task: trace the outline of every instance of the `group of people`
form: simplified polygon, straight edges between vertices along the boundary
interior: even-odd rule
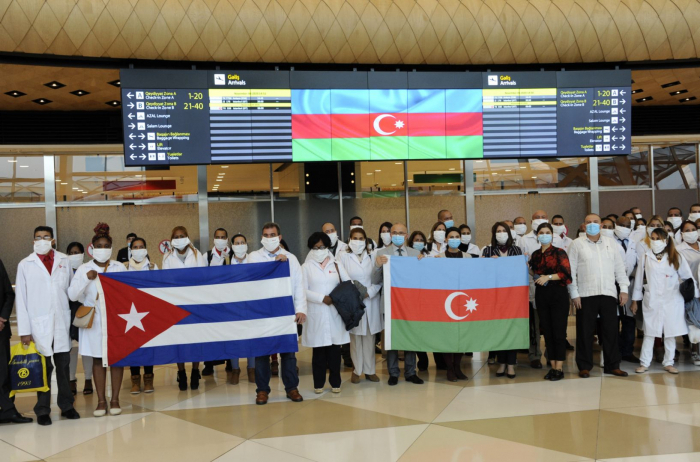
[[[347,241],[341,240],[333,223],[326,223],[308,238],[308,252],[302,265],[285,245],[280,225],[270,222],[262,226],[259,249],[251,252],[245,235],[230,236],[224,228],[215,230],[213,247],[204,254],[194,247],[184,226],[176,226],[169,237],[172,249],[163,256],[162,270],[279,261],[289,261],[296,324],[300,325],[301,344],[312,349],[313,391],[323,393],[327,380],[333,393],[341,393],[341,362],[344,348],[348,349],[353,370],[350,383],[379,382],[376,372],[377,345],[384,328],[382,266],[395,257],[438,258],[502,258],[526,256],[530,275],[530,367],[541,369],[540,333],[544,336],[547,362],[551,367],[544,378],[555,382],[563,378],[567,350],[574,349],[567,341],[568,316],[572,305],[576,313],[576,362],[580,377],[588,378],[593,367],[593,345],[596,334],[603,351],[601,365],[607,374],[627,376],[619,367],[622,360],[638,363],[637,374],[648,370],[656,348],[663,344],[663,366],[668,373],[679,373],[674,364],[676,337],[688,334],[681,283],[690,279],[698,297],[700,204],[694,204],[685,222],[679,208],[670,209],[667,221],[655,215],[646,221],[636,206],[618,216],[587,215],[573,240],[562,215],[554,215],[550,224],[547,212],[539,210],[532,215],[529,231],[526,218],[505,219],[492,225],[490,243],[481,249],[472,242],[472,229],[465,224],[456,227],[451,211],[441,210],[428,235],[399,223],[382,222],[376,242],[369,237],[360,217],[352,217]],[[123,380],[123,368],[109,368],[112,396],[107,400],[107,368],[102,365],[101,311],[95,308],[99,295],[94,281],[100,273],[159,270],[149,258],[146,240],[132,233],[127,236],[127,245],[112,259],[113,241],[106,223],[98,223],[92,239],[92,258],[86,263],[83,244],[70,242],[64,254],[57,251],[53,228],[37,226],[33,235],[33,252],[18,265],[15,292],[0,261],[0,353],[9,360],[10,314],[16,303],[18,333],[23,346],[33,341],[38,351],[46,357],[48,383],[55,369],[60,415],[68,419],[81,418],[74,406],[78,352],[82,357],[85,376],[84,394],[98,393],[95,417],[120,414],[119,390]],[[272,374],[281,376],[289,400],[302,402],[295,353],[283,352],[278,355],[246,358],[248,381],[256,383],[256,404],[267,404]],[[342,281],[352,281],[361,288],[365,307],[360,323],[348,330],[330,295]],[[397,385],[400,374],[399,360],[403,359],[405,381],[415,384],[424,383],[417,373],[428,369],[427,352],[386,351],[390,386]],[[0,361],[0,423],[25,423],[33,420],[18,413],[9,397],[7,361]],[[436,368],[445,371],[447,381],[468,380],[460,366],[465,352],[433,353]],[[489,363],[499,363],[494,375],[514,379],[518,350],[490,352]],[[131,367],[131,393],[153,393],[153,366]],[[39,392],[34,410],[40,425],[51,425],[51,391]],[[196,391],[202,375],[212,375],[216,362],[206,362],[201,374],[198,362],[192,362],[188,387]],[[226,360],[227,383],[240,383],[240,357]],[[188,388],[186,365],[179,363],[177,380],[180,391]],[[640,358],[634,356],[635,329],[644,332]],[[71,325],[78,314],[92,317],[78,329]],[[700,365],[696,347],[692,358]]]

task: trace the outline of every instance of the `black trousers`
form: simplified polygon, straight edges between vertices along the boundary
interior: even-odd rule
[[[615,297],[602,295],[581,298],[582,308],[576,313],[576,362],[579,370],[591,370],[593,366],[593,337],[595,333],[598,316],[600,314],[600,322],[598,326],[598,335],[602,341],[605,367],[606,372],[619,368],[621,356],[618,344],[619,333],[618,328],[618,314],[617,307],[618,303]]]
[[[517,355],[517,350],[501,350],[503,351],[492,352],[497,356],[497,360],[500,364],[513,365],[513,367],[516,363]]]
[[[13,417],[17,411],[14,404],[14,399],[9,398],[10,389],[9,372],[10,350],[10,342],[9,323],[0,333],[0,420]]]
[[[633,355],[636,329],[636,318],[628,316],[624,315],[619,316],[620,323],[619,340],[619,345],[621,357],[629,356]]]
[[[131,376],[140,375],[140,372],[141,368],[137,366],[134,366],[130,367]],[[147,375],[152,375],[153,373],[153,366],[143,366],[144,374]]]
[[[329,382],[332,388],[339,388],[341,385],[341,377],[340,373],[341,361],[341,345],[331,345],[322,347],[314,347],[312,353],[312,368],[314,388],[323,388],[326,381],[326,370],[329,370]]]
[[[429,360],[427,352],[416,352],[417,360],[417,367],[420,369],[427,369],[429,365]],[[433,353],[434,361],[437,369],[446,369],[445,361],[443,353]]]
[[[555,282],[551,282],[544,286],[536,286],[535,299],[540,321],[540,331],[544,335],[547,354],[549,361],[564,361],[566,358],[566,334],[568,321],[569,305],[569,298],[567,288]]]
[[[55,365],[56,379],[58,391],[57,398],[57,403],[62,412],[72,409],[74,400],[70,386],[70,378],[69,373],[70,355],[69,351],[61,353],[56,353],[51,357],[45,357],[46,367],[46,375],[48,383],[51,383],[54,366],[52,363],[52,358]],[[45,415],[49,415],[51,411],[51,390],[44,392],[37,392],[37,403],[34,408],[34,411],[37,416]]]

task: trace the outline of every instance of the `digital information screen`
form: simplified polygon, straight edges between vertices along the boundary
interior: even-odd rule
[[[130,70],[121,70],[122,100],[126,166],[229,163],[391,160],[565,157],[631,154],[631,71],[584,71],[485,73],[429,72],[211,71]]]

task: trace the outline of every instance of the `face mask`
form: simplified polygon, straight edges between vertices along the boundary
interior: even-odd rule
[[[433,232],[433,237],[435,241],[441,244],[444,243],[445,239],[445,236],[446,232],[444,231],[437,230]]]
[[[338,240],[338,236],[336,232],[328,234],[327,234],[331,241],[331,247],[336,245],[336,244]]]
[[[395,246],[400,247],[404,244],[405,238],[405,236],[401,235],[394,235],[391,237],[391,241]]]
[[[546,219],[534,219],[536,220],[532,220],[532,230],[536,232],[539,226],[543,223],[548,223],[548,220]]]
[[[673,225],[674,229],[678,229],[681,225],[683,221],[682,217],[667,217],[667,221],[668,221]]]
[[[214,243],[215,247],[219,252],[223,252],[226,248],[228,243],[228,239],[214,239]]]
[[[349,229],[351,230],[356,228],[363,229],[363,226],[361,225],[350,225]]]
[[[621,226],[616,226],[614,231],[616,236],[620,239],[622,240],[627,239],[631,232],[631,230],[632,229]]]
[[[328,256],[328,250],[326,249],[321,250],[319,249],[311,249],[310,254],[311,258],[318,263],[322,263]]]
[[[112,249],[110,248],[108,249],[93,249],[93,257],[96,261],[100,263],[104,263],[108,261],[111,257],[112,253]]]
[[[688,219],[690,221],[696,222],[699,218],[700,220],[700,213],[690,213]]]
[[[353,253],[359,255],[366,249],[366,241],[362,240],[351,240],[349,243],[350,248]]]
[[[565,234],[566,228],[564,225],[553,225],[554,234],[559,235]]]
[[[521,236],[525,234],[527,232],[527,228],[525,224],[515,224],[514,227],[515,232],[519,235]]]
[[[586,235],[586,233],[584,232],[579,232],[578,236],[580,237],[578,238],[585,237]]]
[[[235,257],[242,259],[247,254],[248,248],[247,244],[242,244],[238,245],[233,245],[232,248]]]
[[[686,232],[682,233],[683,240],[687,243],[690,244],[695,244],[698,240],[698,231],[692,231],[690,232]]]
[[[276,237],[268,238],[263,237],[261,241],[261,243],[265,249],[266,251],[271,252],[275,251],[280,245],[280,238],[281,237],[277,236]]]
[[[595,236],[599,234],[600,232],[600,224],[598,223],[590,223],[586,225],[586,233],[591,236]]]
[[[38,241],[34,241],[34,251],[39,255],[46,255],[52,248],[52,244],[50,240],[43,240],[43,239]]]
[[[654,254],[659,254],[664,251],[665,247],[666,248],[667,244],[665,241],[661,240],[653,240],[655,241],[651,241],[651,250],[652,250]]]
[[[448,220],[444,222],[445,227],[449,229],[450,228],[454,226],[454,221],[452,220]]]
[[[497,243],[501,245],[505,245],[508,241],[509,233],[503,232],[496,232],[495,236]]]
[[[135,249],[137,250],[132,250],[132,258],[138,263],[139,263],[145,259],[147,255],[147,249]]]
[[[541,234],[537,236],[539,242],[543,245],[547,245],[551,243],[552,241],[552,234]]]
[[[646,225],[638,225],[635,230],[645,231],[644,230],[646,229]]]
[[[518,235],[517,232],[513,229],[511,229],[510,232],[513,239],[513,240],[517,239]]]
[[[423,250],[425,246],[425,243],[423,242],[414,242],[412,247],[419,252]]]
[[[190,244],[190,241],[188,237],[183,238],[175,239],[174,240],[173,238],[171,242],[174,248],[178,250],[182,250]]]
[[[392,242],[391,234],[387,232],[385,233],[381,233],[380,236],[384,245],[387,246],[388,246],[390,242]]]
[[[448,246],[452,249],[454,249],[458,248],[461,243],[461,239],[455,238],[451,238],[449,239],[448,240]]]
[[[471,241],[472,236],[470,235],[472,234],[462,234],[460,237],[462,244],[468,245]]]
[[[612,229],[601,229],[600,232],[602,236],[609,237],[611,238],[614,237],[614,230]]]
[[[647,227],[646,230],[649,237],[651,237],[652,232],[657,229],[661,229],[658,227]]]
[[[69,255],[69,259],[71,266],[72,269],[76,269],[82,265],[84,260],[84,254],[75,254],[73,255]]]
[[[638,220],[643,218],[642,214],[635,214],[635,218],[638,219]]]

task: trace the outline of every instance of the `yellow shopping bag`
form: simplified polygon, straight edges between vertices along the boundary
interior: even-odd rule
[[[16,344],[11,350],[11,358],[9,364],[10,384],[11,388],[10,397],[13,397],[16,393],[37,392],[48,392],[50,388],[47,378],[45,357],[38,352],[34,343],[32,341],[26,349],[25,349],[21,343]]]

